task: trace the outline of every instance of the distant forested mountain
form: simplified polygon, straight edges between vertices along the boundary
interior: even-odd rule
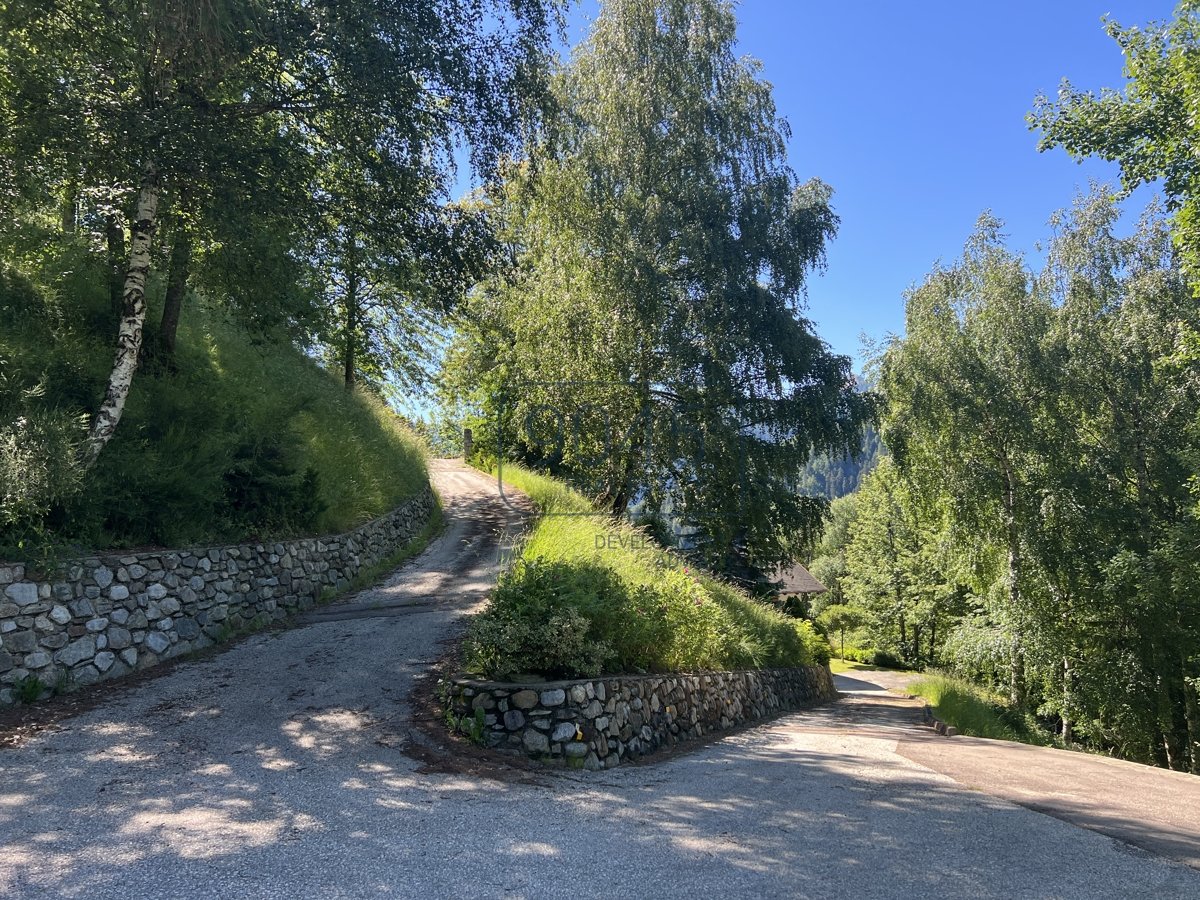
[[[857,490],[863,477],[872,470],[884,452],[879,436],[874,428],[869,427],[865,433],[861,452],[856,458],[846,457],[832,458],[824,453],[813,457],[802,472],[799,484],[800,493],[811,496],[824,496],[831,500],[847,495]]]

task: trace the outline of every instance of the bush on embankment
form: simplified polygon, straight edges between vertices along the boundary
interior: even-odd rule
[[[902,669],[906,668],[903,660],[890,651],[848,646],[843,650],[839,647],[831,644],[831,655],[847,661],[886,668]]]
[[[655,545],[642,530],[597,512],[585,498],[555,480],[505,463],[503,481],[530,496],[541,514],[524,544],[520,559],[501,579],[489,608],[473,620],[464,646],[467,670],[498,681],[531,674],[549,677],[591,677],[603,674],[744,669],[825,664],[829,648],[808,622],[794,619],[753,599],[735,587],[693,568],[678,556]]]

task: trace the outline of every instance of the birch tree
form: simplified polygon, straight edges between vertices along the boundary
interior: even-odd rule
[[[1042,344],[1051,312],[1047,303],[1031,291],[1031,276],[1021,259],[1005,249],[998,219],[985,214],[959,262],[937,270],[907,298],[906,337],[889,347],[881,364],[881,388],[888,400],[883,437],[900,466],[920,481],[956,498],[959,516],[1003,550],[1005,558],[1005,624],[1011,641],[1009,690],[1014,703],[1024,702],[1025,684],[1021,636],[1027,613],[1026,592],[1029,581],[1025,529],[1038,504],[1028,479],[1042,374],[1048,363]]]
[[[604,4],[594,27],[554,86],[564,116],[513,170],[495,208],[512,255],[512,269],[477,293],[468,340],[494,409],[509,403],[514,451],[572,476],[620,516],[636,501],[651,511],[668,507],[693,531],[691,551],[717,569],[743,573],[789,560],[815,537],[828,502],[800,495],[791,488],[811,454],[859,449],[870,400],[855,391],[849,359],[831,353],[803,316],[805,279],[821,266],[837,225],[830,188],[817,180],[801,182],[786,162],[787,123],[780,118],[757,63],[737,55],[735,9],[725,0],[624,0]],[[567,442],[541,425],[556,421],[570,422]]]
[[[1200,100],[1200,83],[1196,78],[1197,54],[1200,50],[1200,1],[1181,0],[1174,21],[1127,27],[1108,19],[1104,29],[1119,46],[1125,59],[1125,82],[1122,91],[1109,87],[1096,91],[1077,88],[1065,79],[1054,97],[1039,95],[1028,119],[1031,127],[1042,131],[1039,150],[1061,147],[1075,157],[1097,156],[1120,164],[1123,189],[1128,192],[1145,183],[1160,182],[1174,215],[1173,236],[1193,283],[1200,282],[1200,159],[1194,149],[1200,138],[1200,121],[1194,113]]]
[[[132,222],[124,274],[117,351],[108,384],[89,431],[85,460],[93,462],[116,430],[136,370],[145,327],[147,274],[155,261],[154,242],[162,209],[224,225],[249,216],[315,196],[314,174],[326,158],[354,158],[383,189],[387,203],[372,213],[378,222],[421,222],[425,212],[442,205],[452,175],[454,141],[469,140],[472,163],[483,174],[510,140],[536,93],[555,0],[360,0],[334,5],[257,0],[135,0],[114,4],[75,0],[61,3],[22,0],[0,6],[1,130],[9,158],[0,199],[60,192],[66,184],[105,191]],[[181,247],[179,277],[165,326],[174,327],[187,279]],[[317,219],[301,204],[288,211],[298,219]],[[255,237],[251,231],[221,229],[217,235]],[[277,243],[253,241],[251,245],[293,252]],[[427,237],[415,228],[417,244]]]

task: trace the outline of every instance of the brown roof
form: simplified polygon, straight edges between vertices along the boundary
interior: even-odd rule
[[[816,594],[827,592],[828,588],[816,579],[805,567],[798,563],[794,563],[790,566],[775,572],[772,581],[777,584],[780,595]]]

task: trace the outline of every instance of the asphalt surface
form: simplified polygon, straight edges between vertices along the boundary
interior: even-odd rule
[[[897,751],[934,740],[951,749],[960,738],[934,738],[918,724],[917,705],[883,694],[874,682],[841,682],[854,691],[835,704],[780,719],[657,763],[608,771],[507,780],[433,772],[404,753],[411,713],[407,699],[463,613],[479,605],[497,570],[503,531],[520,523],[483,476],[443,463],[433,472],[449,521],[441,538],[382,587],[320,612],[292,631],[255,636],[216,656],[184,664],[13,749],[0,751],[0,895],[7,897],[594,897],[1200,897],[1200,871],[962,784]]]
[[[920,729],[898,734],[896,754],[951,778],[960,784],[1105,834],[1200,870],[1200,777],[1096,755],[973,737],[937,738]],[[877,702],[897,711],[906,702],[886,692],[905,689],[913,674],[859,671],[851,679],[841,675],[842,689],[856,692],[847,702]]]

